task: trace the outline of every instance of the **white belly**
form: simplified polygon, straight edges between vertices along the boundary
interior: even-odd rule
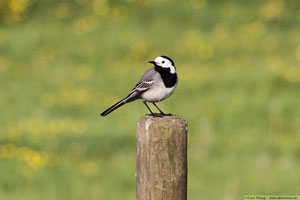
[[[176,84],[174,87],[170,88],[165,88],[165,87],[161,85],[156,85],[158,86],[153,87],[147,91],[145,92],[141,95],[142,99],[146,101],[147,102],[156,103],[154,102],[159,102],[169,97],[174,91],[176,87]]]

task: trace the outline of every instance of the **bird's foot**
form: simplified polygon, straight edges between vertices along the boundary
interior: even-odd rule
[[[152,114],[147,114],[147,115],[155,117],[162,117],[167,116],[171,116],[171,114],[159,113],[150,113]]]
[[[164,115],[160,113],[149,113],[151,114],[147,114],[145,115],[156,117],[163,117]]]

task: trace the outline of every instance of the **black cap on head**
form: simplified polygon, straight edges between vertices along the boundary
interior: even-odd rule
[[[175,68],[175,65],[172,59],[167,56],[161,55],[163,56],[159,56],[165,58],[169,60],[170,60],[170,61]]]

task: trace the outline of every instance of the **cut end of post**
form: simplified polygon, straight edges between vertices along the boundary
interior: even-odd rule
[[[160,115],[156,116],[149,114],[145,114],[147,115],[142,116],[140,120],[139,119],[139,123],[143,122],[147,120],[151,120],[151,122],[160,123],[165,122],[169,123],[173,123],[175,122],[181,124],[185,124],[187,128],[187,123],[181,115],[172,114],[164,115]]]

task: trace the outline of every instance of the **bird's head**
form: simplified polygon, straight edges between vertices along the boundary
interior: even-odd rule
[[[156,67],[160,67],[164,69],[169,69],[170,71],[170,73],[175,74],[176,72],[175,64],[174,63],[172,59],[166,56],[161,56],[157,57],[154,61],[149,61],[149,63],[151,63],[155,65]]]

